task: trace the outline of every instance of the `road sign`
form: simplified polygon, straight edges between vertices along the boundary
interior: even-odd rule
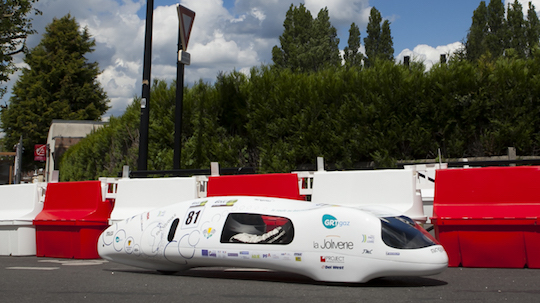
[[[45,144],[35,144],[34,149],[34,161],[38,161],[42,162],[46,161],[46,157],[47,145]]]
[[[190,53],[186,52],[187,51],[180,50],[179,52],[178,61],[186,65],[190,65],[190,59],[191,61]]]
[[[177,6],[178,17],[179,19],[180,34],[182,45],[182,50],[187,51],[190,35],[192,28],[195,16],[195,12],[179,4]]]

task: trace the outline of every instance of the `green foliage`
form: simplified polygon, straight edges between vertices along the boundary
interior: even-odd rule
[[[487,7],[487,22],[489,30],[486,39],[486,43],[488,50],[494,57],[498,57],[502,55],[504,51],[508,44],[508,37],[509,39],[508,27],[505,18],[505,9],[502,0],[490,0],[490,1]]]
[[[181,168],[205,168],[214,160],[224,167],[253,166],[260,172],[288,172],[313,163],[319,155],[337,168],[351,168],[362,162],[374,161],[377,167],[394,167],[397,160],[436,158],[439,147],[444,157],[490,156],[504,154],[508,146],[515,146],[519,155],[536,155],[540,153],[540,57],[535,54],[532,58],[502,57],[494,61],[482,56],[477,63],[453,59],[445,64],[437,64],[427,73],[421,64],[412,64],[408,67],[383,59],[377,60],[371,68],[351,67],[330,67],[313,73],[302,73],[265,66],[253,68],[248,76],[235,72],[220,75],[214,85],[200,82],[185,90],[182,160]],[[112,118],[109,124],[80,142],[77,147],[64,156],[61,166],[62,179],[70,180],[117,175],[123,165],[135,166],[138,144],[138,99],[121,118]],[[171,169],[172,165],[174,85],[167,86],[164,81],[155,81],[152,87],[152,109],[150,124],[149,169]]]
[[[374,7],[372,7],[367,28],[367,37],[363,39],[366,51],[366,57],[365,62],[366,66],[373,66],[377,60],[387,60],[392,61],[394,51],[392,38],[391,36],[390,23],[387,19],[383,22],[380,12]],[[383,23],[381,27],[381,22]]]
[[[525,27],[526,27],[525,32],[527,45],[526,54],[528,57],[532,56],[533,50],[538,47],[539,42],[540,38],[540,22],[536,13],[535,6],[529,1],[529,6],[527,14],[527,21]]]
[[[469,30],[465,44],[466,54],[467,58],[471,61],[475,61],[480,58],[481,55],[487,52],[487,46],[485,40],[489,29],[487,22],[487,9],[485,1],[481,1],[478,7],[473,13],[472,24]]]
[[[29,168],[33,168],[33,160],[32,156],[33,145],[46,142],[48,129],[53,119],[76,120],[99,120],[109,107],[106,94],[100,86],[97,77],[99,73],[98,63],[88,63],[84,55],[93,51],[94,41],[90,36],[87,29],[79,33],[79,27],[75,19],[68,15],[60,19],[55,19],[46,27],[46,31],[40,43],[26,55],[24,60],[30,68],[24,68],[19,79],[13,88],[13,94],[7,107],[2,108],[0,114],[1,122],[0,126],[6,134],[5,141],[6,146],[10,147],[17,143],[21,134],[26,151],[23,162]]]
[[[225,127],[219,123],[224,111],[224,105],[227,100],[218,98],[219,89],[226,96],[223,85],[241,88],[245,81],[245,76],[235,73],[223,77],[222,82],[218,81],[214,87],[202,82],[184,90],[184,105],[181,168],[208,168],[211,161],[217,161],[224,166],[246,166],[248,158],[246,144],[247,140],[237,134],[237,128],[230,128],[230,121]],[[95,131],[65,153],[60,164],[61,179],[66,181],[95,179],[101,176],[115,176],[122,171],[123,164],[136,167],[138,154],[140,111],[140,98],[136,98],[121,117],[111,117],[109,124]],[[152,86],[151,95],[152,109],[150,113],[148,170],[164,170],[173,168],[175,82],[168,86],[165,81],[155,80]],[[234,98],[234,92],[229,92],[229,96]]]
[[[139,126],[140,98],[137,98],[132,104],[128,106],[124,114],[120,117],[111,117],[109,123],[105,126],[97,130],[66,151],[62,157],[60,164],[60,181],[94,180],[99,177],[110,176],[116,176],[118,172],[122,172],[122,165],[129,165],[131,168],[136,166],[138,154],[139,134],[138,130]],[[153,154],[154,158],[160,156]],[[172,163],[172,157],[170,163]]]
[[[394,58],[393,54],[394,54],[393,42],[391,34],[390,23],[387,19],[383,22],[380,43],[380,58],[385,60],[392,61]]]
[[[275,46],[272,50],[272,59],[276,67],[281,68],[288,68],[305,72],[319,70],[326,66],[337,66],[341,65],[338,45],[337,30],[331,25],[327,8],[321,9],[317,17],[314,20],[309,10],[302,3],[298,8],[291,4],[283,24],[284,28],[284,32],[279,38],[281,47]]]
[[[13,62],[13,55],[25,51],[26,45],[26,38],[36,31],[32,29],[31,18],[27,16],[32,12],[32,4],[38,0],[3,0],[0,4],[0,85],[4,82],[8,81],[11,74],[17,70]],[[5,94],[5,87],[0,86],[0,98]],[[40,14],[39,10],[34,10],[34,14]]]
[[[360,31],[357,25],[353,22],[349,30],[349,34],[348,45],[344,49],[344,54],[343,58],[347,67],[357,66],[361,66],[363,59],[363,55],[360,51]]]
[[[540,23],[534,7],[530,1],[526,20],[523,15],[523,8],[519,1],[516,0],[508,5],[508,9],[505,17],[505,10],[504,5],[501,0],[491,0],[486,7],[485,1],[481,1],[479,5],[473,14],[472,23],[465,44],[465,53],[468,60],[475,62],[483,56],[487,56],[494,60],[503,55],[508,56],[516,56],[520,57],[531,56],[534,48],[538,47],[538,43],[540,38]]]
[[[525,55],[527,44],[525,32],[525,21],[523,15],[523,8],[521,4],[516,0],[512,3],[508,5],[507,16],[508,32],[513,34],[508,36],[508,48],[513,49],[517,56],[521,57],[525,57]]]

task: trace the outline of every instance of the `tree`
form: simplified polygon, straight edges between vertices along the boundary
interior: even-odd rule
[[[288,68],[301,71],[316,71],[327,65],[331,65],[336,66],[340,65],[340,60],[337,34],[337,30],[331,25],[327,8],[322,9],[314,20],[310,12],[305,7],[303,3],[298,7],[291,5],[286,15],[284,23],[284,33],[279,37],[281,47],[274,46],[272,50],[272,59],[276,67],[283,68]]]
[[[349,30],[349,34],[348,45],[344,49],[344,54],[343,58],[347,67],[356,66],[362,65],[363,55],[360,51],[361,42],[360,33],[359,27],[353,22]]]
[[[318,12],[317,18],[313,21],[311,45],[310,53],[312,54],[312,70],[316,71],[327,65],[332,66],[341,66],[341,60],[339,52],[339,39],[337,36],[337,31],[335,27],[331,25],[328,10],[326,7]]]
[[[35,33],[31,23],[32,19],[28,17],[32,10],[32,4],[39,0],[5,0],[0,3],[0,85],[4,82],[8,81],[10,76],[16,69],[13,63],[13,55],[23,52],[26,46],[25,42],[28,35]],[[5,92],[5,87],[0,87],[0,99]],[[40,14],[39,10],[34,10],[34,14]]]
[[[523,8],[521,4],[516,0],[513,3],[509,4],[507,13],[508,39],[508,47],[513,49],[516,55],[522,58],[525,57],[527,42],[525,32],[526,29],[525,25],[525,21],[523,15]]]
[[[487,8],[485,2],[481,1],[477,9],[473,12],[472,23],[467,36],[467,41],[465,42],[465,46],[466,58],[471,61],[476,61],[483,54],[487,51],[487,47],[485,43],[485,38],[488,32],[487,15]]]
[[[503,55],[504,51],[508,45],[508,28],[507,23],[505,19],[505,10],[504,5],[501,0],[491,0],[487,7],[487,23],[489,30],[485,38],[488,51],[496,58]]]
[[[46,142],[49,127],[53,119],[80,120],[99,120],[107,110],[109,100],[97,80],[99,69],[97,62],[88,63],[84,55],[92,51],[95,43],[88,32],[87,28],[80,32],[76,20],[69,15],[59,19],[54,19],[46,28],[46,32],[38,45],[25,56],[24,61],[30,67],[22,69],[22,75],[13,87],[13,94],[8,105],[0,111],[0,126],[6,134],[5,143],[7,147],[13,146],[23,135],[23,144],[27,152],[24,157],[27,168],[31,167],[33,145]]]
[[[393,57],[394,51],[393,44],[390,27],[390,23],[387,19],[383,23],[382,28],[380,44],[380,57],[385,60],[389,60],[389,61],[393,60],[394,56]]]
[[[283,24],[284,28],[284,33],[279,37],[281,48],[275,45],[272,51],[272,60],[277,67],[294,69],[302,67],[305,63],[300,61],[302,56],[306,51],[306,47],[310,40],[311,29],[313,21],[311,13],[305,7],[302,3],[298,8],[291,4]]]
[[[369,20],[367,27],[367,36],[364,40],[364,44],[366,51],[366,57],[365,62],[367,66],[370,66],[375,60],[378,53],[380,37],[381,33],[381,26],[382,18],[380,12],[374,7],[371,8]]]
[[[538,47],[540,38],[540,22],[537,15],[534,5],[529,1],[529,6],[527,14],[527,19],[525,31],[525,34],[527,42],[527,57],[531,57],[534,49]]]
[[[367,28],[367,36],[364,40],[367,58],[365,60],[365,64],[368,66],[372,66],[376,60],[380,59],[387,60],[393,60],[393,55],[394,51],[390,28],[390,22],[386,19],[381,27],[382,18],[380,12],[374,7],[372,7]]]

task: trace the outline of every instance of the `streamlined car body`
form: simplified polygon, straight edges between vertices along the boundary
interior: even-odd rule
[[[207,266],[261,268],[302,274],[318,281],[339,282],[366,282],[374,278],[386,276],[418,276],[438,274],[447,267],[448,257],[443,247],[414,221],[391,210],[379,207],[369,207],[359,208],[315,203],[286,199],[242,196],[238,197],[214,197],[182,202],[140,214],[114,224],[104,231],[98,241],[98,253],[104,259],[137,267],[169,272],[185,270],[190,268]]]

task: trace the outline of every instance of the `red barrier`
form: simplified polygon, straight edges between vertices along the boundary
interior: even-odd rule
[[[521,268],[527,266],[531,268],[540,268],[540,230],[538,226],[540,214],[540,167],[491,167],[489,168],[454,169],[436,171],[436,176],[434,205],[434,217],[431,219],[435,227],[435,233],[437,238],[445,248],[449,257],[449,266]]]
[[[299,193],[298,175],[291,173],[286,173],[282,174],[271,174],[249,175],[220,176],[214,177],[209,177],[207,195],[208,197],[215,196],[259,196],[305,200]]]
[[[97,252],[97,240],[102,231],[108,227],[107,223],[112,210],[112,203],[108,201],[103,201],[101,195],[101,181],[85,181],[78,182],[48,183],[43,211],[37,215],[33,223],[36,227],[36,240],[37,256],[62,258],[91,259],[100,258]]]

